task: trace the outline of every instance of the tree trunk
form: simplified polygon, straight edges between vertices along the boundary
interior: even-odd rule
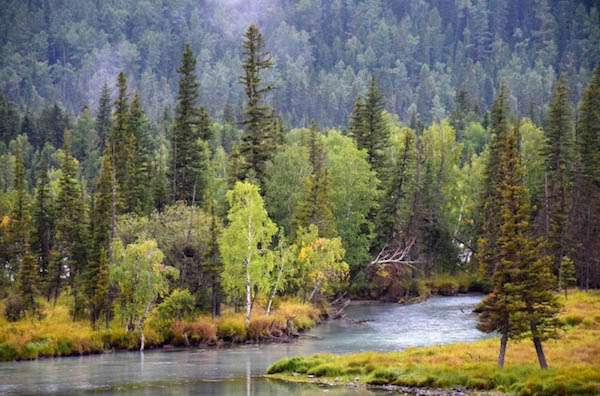
[[[309,300],[313,302],[314,304],[314,299],[320,287],[320,281],[318,281],[315,286],[310,295]]]
[[[221,315],[220,306],[220,282],[216,279],[218,279],[218,276],[214,276],[212,284],[212,294],[211,298],[212,312],[213,317],[217,317]]]
[[[277,292],[278,286],[281,280],[282,275],[283,271],[283,264],[282,264],[279,269],[276,281],[272,291],[270,295],[267,307],[267,315],[270,315],[273,300]]]
[[[249,325],[250,323],[251,318],[252,302],[251,294],[252,290],[250,276],[249,267],[249,263],[247,259],[245,260],[246,278],[246,324]]]
[[[507,330],[503,330],[500,341],[500,348],[498,358],[498,365],[501,369],[502,368],[504,367],[505,357],[508,339],[508,335],[506,331]]]
[[[537,327],[535,321],[530,321],[530,327],[532,335],[533,341],[537,356],[541,369],[547,369],[548,367],[541,340],[538,334]]]
[[[141,319],[140,318],[139,326],[141,334],[140,345],[140,351],[144,351],[145,343],[145,339],[144,328],[145,320],[150,311],[152,304],[150,303],[151,304],[147,304],[146,309],[145,307],[144,313]]]

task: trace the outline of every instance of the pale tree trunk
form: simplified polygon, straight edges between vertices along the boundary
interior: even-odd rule
[[[280,282],[281,282],[281,278],[283,273],[283,264],[282,264],[279,269],[276,281],[272,291],[270,295],[267,307],[267,315],[270,315],[271,311],[272,305],[273,300],[277,292],[278,287]]]
[[[151,308],[152,304],[150,302],[146,307],[144,311],[144,313],[141,319],[140,318],[139,326],[141,334],[140,345],[140,351],[144,351],[145,343],[144,325],[145,323],[146,318]]]
[[[310,301],[314,302],[314,299],[320,287],[321,281],[317,281],[316,285],[315,286],[310,295],[309,300]]]
[[[251,283],[249,268],[249,263],[248,259],[245,260],[246,278],[246,324],[249,325],[250,323],[251,318],[252,302],[252,298],[251,294],[252,290]]]

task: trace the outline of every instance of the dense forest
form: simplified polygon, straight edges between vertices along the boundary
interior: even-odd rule
[[[314,1],[249,3],[185,2],[65,2],[64,7],[46,2],[2,1],[0,74],[0,292],[7,320],[41,316],[40,301],[67,301],[72,320],[89,320],[95,326],[118,321],[130,332],[143,332],[148,317],[180,318],[183,312],[202,312],[218,318],[224,305],[243,312],[248,325],[258,304],[269,313],[285,296],[320,304],[346,296],[408,301],[433,291],[443,294],[447,285],[426,283],[434,276],[467,276],[469,290],[494,291],[480,305],[480,329],[500,332],[503,349],[509,339],[532,335],[541,367],[547,366],[541,342],[556,335],[559,305],[552,290],[600,288],[600,9],[594,1],[431,1],[399,2]]]
[[[372,73],[378,77],[388,110],[407,122],[417,113],[425,125],[449,115],[453,109],[457,90],[466,91],[479,115],[488,110],[502,80],[510,90],[509,106],[516,115],[530,117],[537,125],[542,122],[551,97],[551,90],[561,71],[569,75],[569,85],[575,99],[580,96],[600,55],[600,15],[598,2],[591,0],[426,0],[404,1],[376,0],[362,1],[348,0],[256,1],[231,0],[130,1],[4,1],[0,2],[0,87],[6,96],[22,109],[37,112],[54,102],[73,115],[98,102],[103,83],[112,83],[119,72],[126,73],[131,88],[140,94],[142,105],[150,119],[158,122],[167,106],[174,110],[178,77],[176,71],[184,44],[190,44],[197,58],[201,101],[213,119],[223,119],[228,107],[239,120],[242,114],[244,90],[237,82],[243,58],[239,48],[239,40],[248,24],[256,21],[268,41],[275,63],[264,77],[277,88],[268,99],[291,127],[306,127],[312,120],[323,126],[345,126],[356,96],[367,88]]]

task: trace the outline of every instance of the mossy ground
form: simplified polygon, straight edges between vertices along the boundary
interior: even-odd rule
[[[319,355],[286,359],[277,362],[269,368],[268,373],[273,378],[341,384],[350,382],[368,385],[391,385],[441,388],[460,387],[475,390],[489,390],[521,395],[600,395],[600,292],[572,292],[566,300],[561,296],[565,305],[561,314],[565,327],[561,339],[546,342],[544,346],[551,369],[539,370],[533,346],[528,340],[509,343],[506,368],[500,369],[495,365],[499,343],[496,338],[476,342],[417,348],[387,353],[371,352],[342,355]]]
[[[0,302],[0,361],[35,359],[39,357],[52,357],[99,353],[109,350],[138,350],[140,343],[140,333],[127,333],[117,320],[108,326],[102,325],[95,330],[89,321],[72,321],[68,309],[68,301],[63,297],[56,305],[40,300],[42,319],[26,318],[17,322],[9,322],[4,318],[2,305]],[[214,345],[223,342],[232,343],[274,341],[291,336],[297,331],[309,329],[317,324],[321,314],[320,310],[310,305],[292,301],[282,301],[271,315],[267,315],[261,307],[256,307],[250,325],[246,326],[243,315],[227,307],[220,318],[214,319],[206,315],[199,315],[189,320],[157,325],[150,317],[145,326],[146,347],[151,348],[167,344],[178,345]]]

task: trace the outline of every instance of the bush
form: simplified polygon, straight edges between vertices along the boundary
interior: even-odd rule
[[[15,294],[11,294],[5,301],[5,316],[7,320],[11,322],[15,322],[19,320],[23,317],[24,310],[24,306],[21,299],[19,295]]]
[[[234,342],[240,342],[246,340],[247,334],[245,323],[243,316],[239,315],[239,316],[222,317],[217,323],[217,336],[221,339],[225,341]]]

